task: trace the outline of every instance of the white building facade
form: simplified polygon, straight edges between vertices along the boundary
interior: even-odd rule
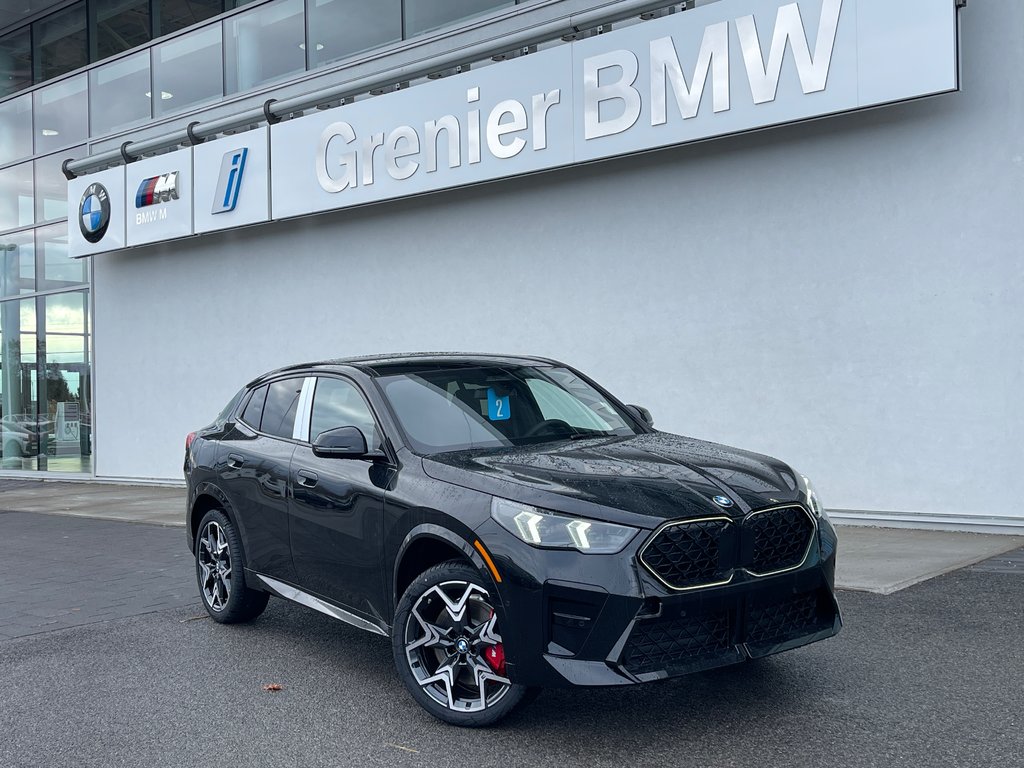
[[[329,62],[311,62],[312,52],[332,47],[331,25],[313,25],[302,2],[275,0],[233,11],[86,69],[92,115],[103,109],[102,77],[145,53],[150,61],[150,117],[56,154],[68,161],[67,248],[71,265],[86,265],[88,381],[59,407],[64,426],[78,413],[83,460],[75,477],[179,482],[185,433],[208,422],[245,382],[267,369],[300,361],[378,352],[451,350],[540,354],[584,369],[622,399],[649,407],[659,428],[769,453],[807,473],[838,517],[1009,531],[1024,526],[1024,514],[1004,500],[1024,495],[1024,480],[1013,468],[1021,452],[1024,248],[1023,9],[1009,0],[905,0],[728,0],[658,8],[656,3],[549,1],[487,4],[475,14]],[[301,6],[305,23],[292,26],[305,66],[262,82],[254,73],[285,45],[268,37],[246,50],[246,30]],[[184,91],[211,29],[219,34],[222,90],[172,114],[157,114]],[[34,465],[4,460],[5,474],[54,473],[61,457],[44,438]],[[57,422],[57,411],[28,392],[18,407]]]

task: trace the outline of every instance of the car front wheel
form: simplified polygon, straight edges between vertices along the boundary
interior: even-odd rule
[[[216,621],[222,623],[238,623],[252,620],[261,614],[267,606],[269,594],[246,587],[244,573],[244,557],[240,538],[235,527],[221,510],[211,510],[201,519],[195,546],[196,571],[200,594],[207,612]]]
[[[415,700],[432,715],[454,725],[476,727],[492,725],[535,694],[535,690],[513,683],[507,674],[499,619],[487,588],[477,571],[465,563],[449,561],[430,568],[414,580],[400,600],[394,624],[392,643],[395,661],[402,681]]]

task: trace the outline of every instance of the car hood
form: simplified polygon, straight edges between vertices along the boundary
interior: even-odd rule
[[[766,456],[681,436],[658,432],[625,438],[601,438],[505,449],[471,450],[434,455],[423,460],[425,473],[436,479],[553,510],[652,528],[666,520],[711,514],[741,516],[753,509],[801,499],[794,471],[785,464]],[[715,496],[727,496],[733,504],[725,508],[712,500]]]

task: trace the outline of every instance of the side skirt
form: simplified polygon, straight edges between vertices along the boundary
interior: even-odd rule
[[[258,573],[252,573],[266,590],[273,594],[313,609],[343,622],[378,635],[388,636],[389,634],[385,629],[367,620],[326,602],[314,596],[285,583]]]

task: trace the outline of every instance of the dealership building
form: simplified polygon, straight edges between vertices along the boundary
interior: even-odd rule
[[[244,383],[266,370],[296,362],[382,352],[455,350],[543,355],[578,366],[621,398],[650,408],[658,428],[779,456],[812,479],[838,519],[999,531],[1024,529],[1024,512],[1002,500],[1024,497],[1024,385],[1024,6],[1013,0],[800,0],[713,0],[670,4],[629,0],[36,0],[22,13],[0,11],[0,378],[4,476],[180,483],[185,434],[209,421]]]

